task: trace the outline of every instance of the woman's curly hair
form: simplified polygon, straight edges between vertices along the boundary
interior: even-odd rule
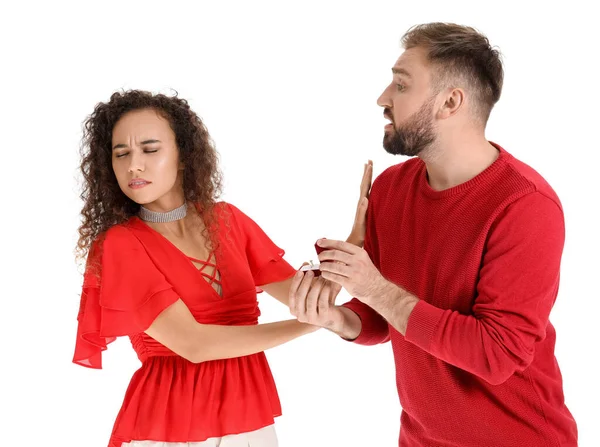
[[[183,188],[186,201],[196,204],[205,224],[205,235],[211,246],[216,249],[214,205],[222,190],[222,176],[218,166],[218,156],[208,132],[202,121],[191,109],[187,101],[177,97],[177,92],[173,97],[137,90],[113,93],[108,103],[98,103],[93,112],[84,122],[81,149],[81,171],[83,175],[83,188],[80,196],[84,203],[81,213],[82,219],[76,251],[78,260],[86,257],[94,241],[101,238],[110,227],[124,222],[138,213],[140,205],[131,200],[121,191],[112,167],[112,132],[117,121],[127,112],[143,109],[154,109],[169,122],[175,136],[180,158],[185,167],[183,174]]]

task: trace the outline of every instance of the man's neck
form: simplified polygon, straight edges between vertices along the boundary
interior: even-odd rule
[[[432,189],[439,191],[454,187],[471,180],[493,164],[499,155],[499,150],[495,147],[481,134],[463,135],[459,138],[439,139],[433,148],[421,157],[426,164],[429,184]]]

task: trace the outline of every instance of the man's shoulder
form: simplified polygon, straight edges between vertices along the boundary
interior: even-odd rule
[[[562,209],[562,206],[558,195],[546,179],[536,170],[528,164],[511,155],[508,164],[510,168],[511,175],[519,177],[521,181],[528,184],[532,190],[541,194],[554,202]]]
[[[415,157],[391,166],[385,169],[373,182],[373,188],[377,194],[377,190],[387,190],[390,186],[399,184],[397,182],[411,181],[423,166],[424,162],[417,157]]]

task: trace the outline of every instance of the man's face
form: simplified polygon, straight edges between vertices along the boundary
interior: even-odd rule
[[[431,68],[424,49],[417,47],[403,52],[392,68],[393,76],[392,81],[380,96],[377,102],[379,106],[384,107],[384,116],[392,122],[385,126],[383,144],[386,151],[395,155],[416,156],[435,142],[436,138],[433,110],[435,99],[431,85]]]

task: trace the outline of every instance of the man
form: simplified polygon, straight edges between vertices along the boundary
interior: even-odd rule
[[[342,241],[320,240],[324,251],[319,255],[322,275],[316,280],[311,272],[296,274],[290,295],[290,310],[299,320],[324,327],[357,344],[370,345],[391,341],[395,358],[397,385],[402,410],[399,446],[464,447],[540,447],[577,445],[577,426],[564,402],[561,374],[554,355],[555,331],[548,318],[557,295],[564,238],[564,215],[557,194],[539,174],[483,135],[491,110],[500,97],[504,72],[498,52],[491,48],[487,38],[471,28],[452,24],[432,23],[413,27],[403,37],[404,50],[392,69],[394,79],[377,100],[390,124],[385,126],[384,147],[389,153],[415,157],[387,169],[373,183],[369,198],[364,250]],[[342,286],[355,298],[341,307],[331,304],[331,282]]]

